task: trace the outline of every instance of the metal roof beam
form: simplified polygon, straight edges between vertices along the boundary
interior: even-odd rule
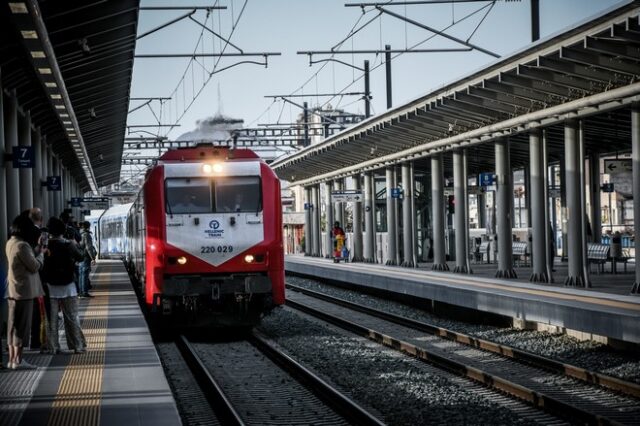
[[[549,69],[553,71],[576,76],[591,80],[596,80],[602,82],[612,82],[622,78],[627,84],[630,80],[630,77],[626,74],[622,74],[609,70],[587,66],[573,62],[559,59],[552,57],[546,57],[540,56],[537,62],[538,67]]]
[[[518,75],[537,80],[554,84],[565,87],[572,88],[584,91],[590,94],[594,92],[594,83],[577,77],[568,76],[549,70],[545,70],[535,67],[524,65],[519,65],[517,70]]]
[[[482,119],[484,118],[484,122],[500,120],[506,118],[506,114],[486,108],[458,101],[454,99],[447,98],[443,98],[439,100],[441,107],[453,109],[460,111],[464,114],[469,114],[474,115]]]
[[[484,87],[469,86],[467,89],[467,93],[473,96],[498,102],[502,104],[510,105],[517,108],[521,108],[529,112],[534,109],[540,108],[542,106],[538,102],[531,100],[522,98],[508,94],[494,91],[483,88]]]
[[[531,102],[539,102],[543,108],[550,104],[554,104],[558,99],[554,100],[551,96],[528,89],[517,86],[510,85],[490,80],[483,80],[483,88],[489,90],[514,96],[525,99]]]
[[[560,52],[560,58],[584,64],[590,66],[602,68],[616,72],[624,73],[632,75],[636,77],[640,75],[640,68],[637,63],[627,61],[620,59],[601,55],[593,52],[575,48],[561,47]]]
[[[626,41],[623,42],[619,40],[603,38],[589,37],[589,36],[585,38],[584,45],[585,49],[634,61],[640,61],[640,51],[637,46],[631,45]]]
[[[492,100],[482,97],[471,95],[467,93],[461,92],[456,92],[453,97],[458,101],[500,112],[512,116],[518,113],[520,109],[510,104],[505,104],[498,101]]]
[[[557,96],[567,100],[572,98],[570,89],[566,87],[547,82],[543,82],[507,73],[500,73],[500,82],[506,84],[548,94],[553,96]]]

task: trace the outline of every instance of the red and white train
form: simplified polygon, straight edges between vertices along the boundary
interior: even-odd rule
[[[194,326],[222,325],[249,326],[256,324],[262,314],[284,303],[284,261],[282,235],[282,211],[279,180],[266,163],[250,150],[200,145],[192,148],[170,150],[160,157],[157,164],[148,170],[143,188],[131,209],[127,223],[128,246],[126,258],[131,272],[141,285],[141,292],[151,312]]]

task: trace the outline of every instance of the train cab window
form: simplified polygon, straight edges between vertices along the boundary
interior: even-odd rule
[[[209,178],[172,178],[165,181],[166,189],[166,214],[186,214],[209,213],[212,211],[211,204],[211,190]]]
[[[262,210],[262,203],[260,178],[253,176],[238,176],[220,179],[216,179],[214,184],[215,200],[215,211],[219,213],[230,212],[258,212]]]

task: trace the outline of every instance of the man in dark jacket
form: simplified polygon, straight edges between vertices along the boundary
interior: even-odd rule
[[[89,287],[89,277],[92,265],[95,265],[96,251],[90,230],[90,222],[85,221],[81,223],[81,242],[80,246],[82,249],[83,255],[83,259],[79,264],[79,283],[80,295],[83,297],[94,297],[88,293]]]

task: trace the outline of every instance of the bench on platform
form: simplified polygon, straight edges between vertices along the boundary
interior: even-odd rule
[[[522,261],[526,266],[528,263],[528,259],[529,255],[528,250],[528,245],[526,242],[514,241],[512,244],[512,254],[514,261],[518,266],[522,266],[521,263]]]
[[[476,260],[480,262],[481,263],[483,263],[486,255],[486,261],[487,263],[491,263],[490,254],[491,245],[490,247],[490,241],[483,241],[479,246],[476,253]]]
[[[587,258],[589,266],[593,263],[597,264],[597,273],[604,272],[604,264],[608,261],[610,247],[611,246],[597,243],[587,243]]]

